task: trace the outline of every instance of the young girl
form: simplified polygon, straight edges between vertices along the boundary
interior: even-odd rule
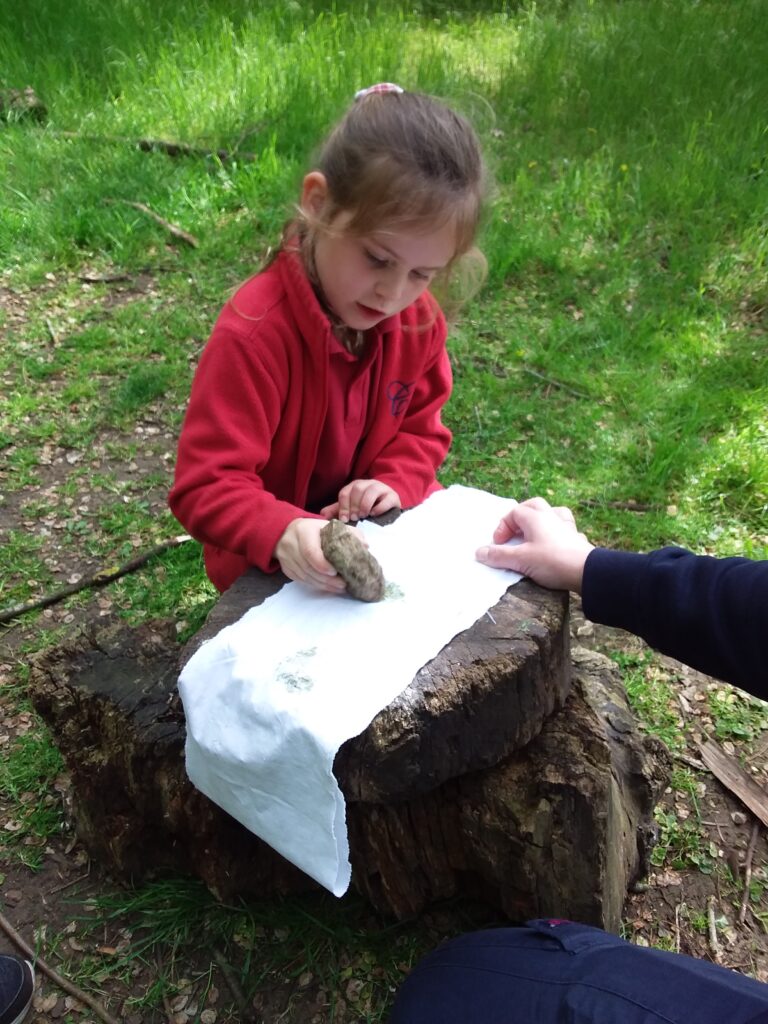
[[[344,591],[344,583],[321,553],[319,534],[326,520],[335,517],[347,522],[418,504],[439,486],[435,476],[449,449],[450,433],[439,416],[452,388],[444,316],[427,288],[437,278],[444,279],[473,248],[484,184],[484,170],[476,136],[467,121],[434,99],[387,83],[363,90],[322,147],[316,167],[304,177],[297,215],[285,228],[280,252],[265,270],[246,282],[222,311],[200,361],[180,439],[170,508],[191,534],[203,542],[207,574],[220,591],[227,588],[251,565],[270,572],[280,568],[288,577],[334,593]]]

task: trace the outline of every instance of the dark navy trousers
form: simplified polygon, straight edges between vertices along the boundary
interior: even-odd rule
[[[634,945],[599,929],[564,921],[533,920],[524,927],[494,929],[466,934],[441,945],[419,962],[398,993],[388,1024],[768,1024],[768,985],[703,960]]]

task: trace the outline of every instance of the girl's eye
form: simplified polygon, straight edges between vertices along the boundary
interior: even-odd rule
[[[415,270],[412,272],[412,276],[416,279],[420,281],[429,281],[433,275]]]
[[[364,250],[365,257],[372,266],[379,269],[386,267],[389,261],[378,257],[368,250]]]

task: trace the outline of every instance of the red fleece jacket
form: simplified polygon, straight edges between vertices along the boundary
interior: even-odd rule
[[[328,405],[327,382],[331,325],[315,295],[297,254],[282,252],[268,269],[246,282],[222,311],[200,360],[178,446],[175,482],[170,494],[171,509],[188,531],[203,544],[208,577],[223,591],[251,565],[270,572],[277,568],[272,551],[291,520],[312,515],[304,506]],[[372,399],[363,436],[349,471],[349,480],[375,477],[398,492],[404,509],[417,504],[440,486],[434,477],[449,448],[451,433],[441,422],[440,412],[451,391],[451,370],[445,346],[445,320],[434,299],[426,292],[416,303],[369,331],[369,343],[378,349],[372,370]]]

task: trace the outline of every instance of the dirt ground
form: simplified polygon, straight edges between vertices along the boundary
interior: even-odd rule
[[[701,845],[711,862],[702,870],[694,866],[658,868],[626,899],[626,936],[636,943],[657,945],[713,960],[768,982],[768,897],[748,904],[739,920],[747,874],[760,891],[768,891],[768,848],[765,832],[749,812],[704,769],[693,741],[711,730],[705,697],[715,682],[669,659],[657,663],[677,689],[680,720],[689,723],[692,741],[675,763],[695,773],[693,793],[667,790],[661,808],[678,822],[700,818],[704,836]],[[45,845],[42,867],[34,872],[9,855],[0,864],[0,895],[5,920],[56,969],[66,974],[73,958],[94,961],[115,957],[132,942],[128,923],[114,919],[97,935],[87,927],[88,897],[112,886],[70,832]],[[83,477],[81,492],[62,497],[59,510],[41,518],[29,513],[33,499],[55,504],[72,467],[86,455],[43,444],[36,484],[23,490],[7,490],[0,506],[0,532],[20,527],[40,533],[44,560],[62,585],[100,568],[62,539],[62,518],[90,514],[100,499]],[[223,970],[218,972],[204,1004],[199,1003],[199,986],[192,980],[159,1016],[136,1012],[131,1001],[145,994],[157,969],[138,960],[134,969],[118,979],[109,974],[100,980],[101,997],[115,1019],[131,1024],[201,1020],[205,1024],[246,1019],[231,1007],[235,997]],[[94,592],[90,600],[74,611],[56,604],[32,622],[24,618],[0,630],[0,745],[7,745],[33,727],[32,715],[18,712],[9,690],[27,641],[42,629],[72,630],[81,622],[114,611],[109,587]],[[103,437],[87,455],[94,474],[108,469],[124,481],[128,497],[141,478],[170,479],[174,439],[166,427],[149,414],[135,429],[143,439],[142,456],[117,468],[110,461],[110,437]],[[255,1017],[267,1023],[282,1020],[305,1024],[327,1020],[328,993],[308,982],[299,996],[285,983],[256,996]],[[39,971],[31,1021],[35,1024],[97,1021],[98,1015]],[[641,651],[642,644],[623,633],[587,624],[576,601],[572,613],[572,642],[605,651]],[[0,287],[6,312],[5,335],[24,322],[26,299]],[[757,783],[766,786],[767,731],[753,745],[746,761]],[[151,511],[165,509],[166,487],[160,484],[141,492]],[[438,909],[429,918],[437,937],[451,932],[451,912]],[[12,833],[16,826],[11,803],[0,793],[0,828]],[[68,780],[62,775],[48,799],[69,804]],[[17,951],[7,930],[0,933],[0,951]],[[353,1002],[335,1020],[358,1021]],[[189,964],[189,978],[193,980],[200,965]],[[739,754],[739,744],[725,744],[726,748]]]
[[[707,711],[706,695],[715,688],[730,693],[730,689],[668,657],[657,657],[659,669],[678,689],[677,698],[680,705],[680,722],[689,726],[690,738],[685,750],[673,755],[674,768],[691,769],[694,795],[667,787],[658,809],[682,822],[700,820],[702,837],[699,849],[705,853],[701,870],[692,865],[679,870],[665,865],[654,870],[627,898],[624,914],[626,938],[714,961],[768,982],[768,901],[764,897],[756,904],[751,900],[742,911],[746,877],[765,883],[768,879],[768,845],[765,828],[738,799],[705,768],[696,745],[712,734],[712,723]],[[572,606],[572,641],[604,652],[640,652],[648,650],[642,642],[624,632],[585,622],[578,600]],[[754,780],[765,790],[768,780],[768,732],[763,732],[743,759]],[[729,753],[739,756],[741,744],[726,741],[720,745]]]

